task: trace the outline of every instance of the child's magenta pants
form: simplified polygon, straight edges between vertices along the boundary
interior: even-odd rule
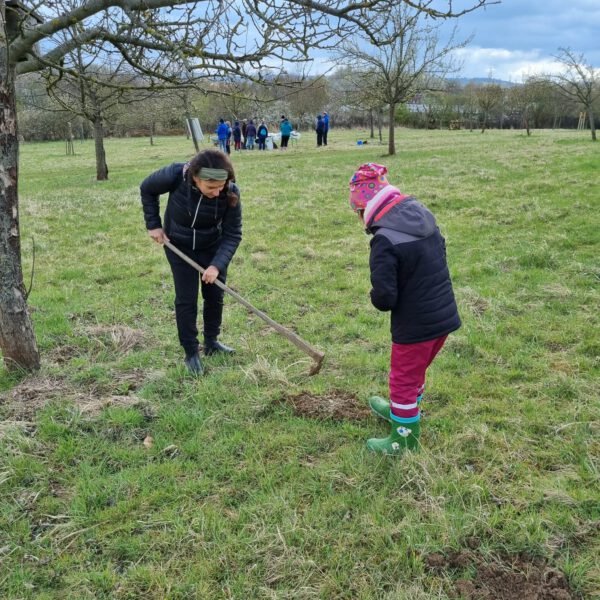
[[[447,338],[446,335],[435,339],[412,344],[392,344],[390,376],[389,381],[391,416],[394,421],[405,423],[417,422],[420,418],[419,400],[424,388],[427,369],[443,346]]]

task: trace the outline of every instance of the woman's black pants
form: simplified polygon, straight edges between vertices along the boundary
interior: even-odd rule
[[[165,247],[165,253],[170,264],[173,276],[175,289],[175,304],[176,320],[180,344],[188,355],[197,352],[199,347],[197,321],[199,288],[200,284],[203,300],[203,334],[205,338],[217,338],[220,333],[222,320],[224,291],[214,284],[206,284],[200,281],[200,273],[182,259]],[[206,249],[192,251],[189,247],[184,250],[187,255],[205,269],[210,265],[219,245]],[[227,269],[220,271],[218,279],[225,284]]]

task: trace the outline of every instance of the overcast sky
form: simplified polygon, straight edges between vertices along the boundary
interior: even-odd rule
[[[600,0],[503,0],[499,3],[460,17],[456,22],[459,28],[459,40],[474,35],[471,45],[461,51],[461,59],[464,64],[460,75],[466,77],[487,77],[491,71],[493,78],[520,82],[524,75],[557,70],[552,55],[557,53],[559,47],[569,47],[577,53],[583,53],[589,63],[600,69]]]

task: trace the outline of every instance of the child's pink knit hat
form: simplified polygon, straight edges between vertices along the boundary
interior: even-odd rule
[[[360,166],[353,176],[350,182],[350,205],[354,211],[364,210],[367,204],[380,190],[389,185],[385,175],[388,171],[387,167],[376,163],[367,163]]]

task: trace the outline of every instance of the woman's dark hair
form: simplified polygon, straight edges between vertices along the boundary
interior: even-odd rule
[[[230,183],[235,181],[235,175],[232,163],[228,156],[219,150],[210,148],[200,152],[191,159],[189,163],[189,168],[188,172],[190,177],[197,176],[199,172],[203,167],[215,169],[224,169],[229,173],[221,195],[225,194],[229,205],[234,207],[239,202],[239,197],[230,187]]]

